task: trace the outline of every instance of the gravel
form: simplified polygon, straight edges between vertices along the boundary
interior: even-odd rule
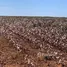
[[[31,51],[33,49],[38,51],[36,51],[34,52],[38,55],[39,53],[37,52],[43,52],[45,54],[52,54],[56,56],[56,60],[60,60],[57,62],[61,62],[62,60],[65,61],[67,60],[63,60],[63,58],[67,59],[66,55],[67,57],[67,18],[54,18],[38,17],[0,17],[0,33],[1,37],[2,35],[9,39],[17,49],[17,50],[21,52],[23,50],[20,48],[24,47],[22,48],[27,49]],[[25,47],[22,40],[23,40],[26,42],[32,43],[29,45],[31,48],[31,50],[30,49]],[[28,64],[30,61],[31,60],[28,60]],[[34,64],[32,63],[31,63],[32,65]],[[63,55],[65,56],[62,56]]]

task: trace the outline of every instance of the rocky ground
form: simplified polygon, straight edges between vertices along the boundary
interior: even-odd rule
[[[1,16],[0,19],[0,67],[67,67],[67,18],[63,18],[55,17],[56,18],[50,17],[9,17],[11,16],[7,17],[6,16],[4,17]]]

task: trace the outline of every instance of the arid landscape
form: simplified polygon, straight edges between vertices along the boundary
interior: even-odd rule
[[[67,18],[61,17],[62,18],[58,17],[28,17],[14,16],[10,17],[12,16],[0,16],[0,67],[67,67]]]

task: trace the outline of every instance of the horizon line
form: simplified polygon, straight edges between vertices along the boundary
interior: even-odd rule
[[[30,16],[26,15],[28,16],[24,15],[26,16],[22,15],[23,16],[19,15],[0,15],[0,17],[47,17],[58,18],[67,18],[67,17],[61,16],[40,16],[32,15],[34,16],[28,15]]]

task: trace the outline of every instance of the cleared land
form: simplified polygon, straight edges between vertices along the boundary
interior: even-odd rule
[[[9,17],[11,16],[7,17],[6,16],[4,17],[0,17],[0,66],[3,67],[67,67],[67,18],[62,18],[54,17],[56,18],[50,17]]]

